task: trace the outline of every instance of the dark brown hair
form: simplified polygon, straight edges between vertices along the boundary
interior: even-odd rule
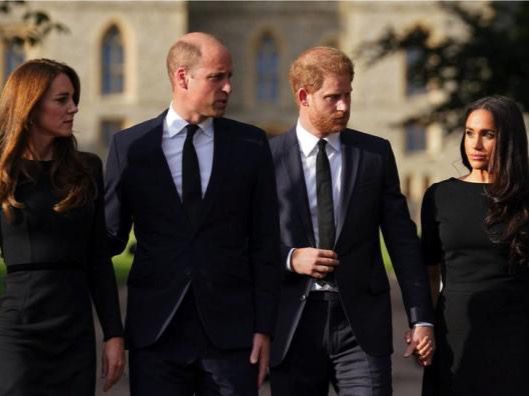
[[[31,172],[27,161],[22,160],[25,154],[31,151],[28,140],[28,136],[33,117],[40,101],[44,96],[57,75],[64,74],[69,78],[74,88],[73,99],[76,105],[80,102],[80,82],[77,73],[70,67],[62,63],[47,59],[37,59],[25,62],[16,68],[7,80],[0,99],[0,202],[3,212],[8,219],[12,219],[12,208],[22,208],[23,204],[17,201],[15,197],[15,190],[20,176],[24,175],[31,180]],[[85,204],[95,197],[95,182],[91,173],[79,154],[75,137],[72,135],[67,137],[55,138],[53,145],[53,162],[50,172],[52,187],[59,201],[54,207],[54,211],[61,212]]]
[[[496,144],[489,171],[493,173],[493,182],[487,187],[488,205],[488,211],[485,221],[491,231],[495,225],[502,225],[503,231],[499,234],[490,233],[491,239],[505,246],[508,250],[512,269],[518,266],[529,266],[529,167],[527,134],[521,110],[513,100],[502,96],[491,96],[474,101],[467,109],[465,121],[473,111],[481,109],[489,111],[493,117],[496,129]],[[463,164],[470,170],[472,170],[464,148],[464,134],[460,146]]]

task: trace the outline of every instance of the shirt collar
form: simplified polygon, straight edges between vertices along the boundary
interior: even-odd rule
[[[189,123],[180,116],[174,109],[171,102],[165,118],[164,136],[171,138],[184,131],[186,127]],[[199,127],[202,132],[209,137],[213,137],[213,119],[210,117],[198,124]]]
[[[317,149],[317,144],[320,139],[305,129],[298,120],[296,127],[296,133],[300,148],[305,157],[312,155]],[[340,133],[333,133],[324,138],[328,142],[327,146],[333,150],[338,153],[340,152]]]

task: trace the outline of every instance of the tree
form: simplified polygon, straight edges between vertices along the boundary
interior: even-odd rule
[[[440,122],[450,131],[461,125],[464,107],[476,99],[488,95],[500,94],[511,97],[529,110],[529,23],[529,2],[492,2],[478,10],[466,8],[461,3],[447,2],[440,2],[439,7],[454,16],[466,30],[467,34],[454,36],[447,35],[439,41],[432,42],[433,30],[417,24],[404,32],[398,32],[390,28],[376,41],[363,44],[359,52],[372,63],[398,51],[411,50],[415,52],[415,61],[410,66],[410,75],[417,82],[421,82],[444,93],[443,99],[427,112],[417,114],[402,122],[418,121],[424,124]]]
[[[26,1],[14,1],[2,0],[0,3],[0,16],[3,16],[0,25],[0,38],[6,43],[20,45],[28,44],[32,46],[40,43],[51,31],[68,32],[67,28],[62,24],[54,21],[43,11],[30,9]]]

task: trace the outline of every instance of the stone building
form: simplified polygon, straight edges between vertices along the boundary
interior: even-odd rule
[[[220,37],[232,52],[234,61],[233,91],[228,116],[261,126],[272,136],[294,125],[296,118],[296,110],[287,80],[288,67],[294,58],[304,49],[317,45],[337,46],[353,57],[356,69],[352,100],[351,127],[385,137],[391,141],[400,170],[402,188],[408,197],[411,210],[415,218],[424,189],[432,182],[464,173],[458,154],[459,136],[445,134],[442,125],[423,126],[414,124],[400,125],[403,119],[417,110],[426,108],[439,98],[438,93],[428,87],[411,84],[407,76],[407,64],[414,54],[410,53],[391,56],[374,65],[369,65],[355,54],[361,43],[376,39],[389,25],[399,30],[417,23],[434,27],[439,34],[464,34],[457,22],[441,11],[436,2],[359,1],[345,2],[317,1],[296,2],[182,1],[33,1],[30,6],[48,12],[51,17],[67,26],[70,32],[66,34],[52,32],[40,46],[20,49],[5,44],[1,47],[0,80],[21,60],[36,57],[48,57],[66,62],[78,70],[82,83],[81,107],[75,124],[81,148],[97,152],[104,157],[111,134],[117,130],[158,114],[169,105],[170,89],[165,68],[165,59],[168,48],[176,38],[187,31],[206,31]],[[480,7],[486,3],[477,2],[469,6]],[[7,23],[3,18],[0,22],[4,27]]]

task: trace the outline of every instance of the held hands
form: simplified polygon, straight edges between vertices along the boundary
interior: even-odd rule
[[[253,344],[250,359],[250,364],[259,364],[258,368],[258,372],[257,387],[259,388],[262,384],[266,376],[269,364],[270,354],[270,339],[268,335],[263,334],[259,333],[255,333],[253,339]]]
[[[124,370],[125,364],[124,341],[122,337],[114,337],[109,339],[104,343],[102,357],[102,377],[104,380],[103,391],[106,392],[119,380]]]
[[[321,279],[325,277],[327,273],[332,272],[339,263],[337,259],[337,254],[331,250],[327,250],[312,248],[301,248],[293,250],[291,257],[291,269],[295,272],[299,274],[309,275],[310,276],[317,279]]]
[[[404,335],[405,341],[408,346],[404,354],[404,357],[408,357],[414,354],[418,364],[424,367],[431,365],[434,351],[435,351],[435,341],[433,331],[433,327],[429,326],[419,326],[414,327],[412,330],[407,330]]]

